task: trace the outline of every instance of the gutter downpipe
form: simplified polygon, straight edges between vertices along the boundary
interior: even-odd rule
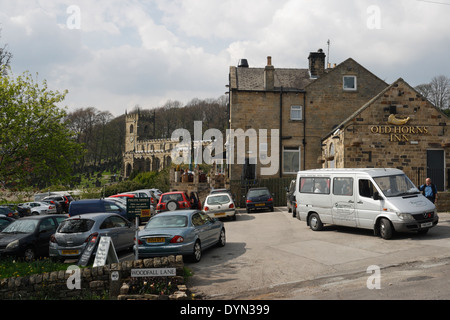
[[[282,178],[282,131],[282,101],[283,103],[282,96],[283,92],[283,88],[281,85],[280,90],[280,106],[279,104],[280,119],[279,128],[280,126],[279,141],[279,178]]]
[[[304,115],[303,124],[304,128],[303,137],[303,170],[306,170],[306,92],[304,92],[303,97]]]

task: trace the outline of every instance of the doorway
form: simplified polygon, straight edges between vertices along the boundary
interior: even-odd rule
[[[427,177],[431,178],[432,182],[436,186],[438,191],[444,191],[445,181],[445,155],[444,150],[427,150]]]

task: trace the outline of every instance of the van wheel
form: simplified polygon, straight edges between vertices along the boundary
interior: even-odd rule
[[[312,213],[309,218],[309,224],[310,228],[314,231],[319,231],[323,229],[323,224],[320,219],[319,215],[316,213]]]
[[[383,217],[380,221],[379,227],[380,235],[382,238],[387,240],[392,238],[393,233],[393,229],[391,224],[389,220],[384,218]]]

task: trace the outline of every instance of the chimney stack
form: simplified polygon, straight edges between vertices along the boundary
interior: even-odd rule
[[[271,56],[268,56],[267,59],[267,64],[264,70],[264,84],[265,90],[274,90],[274,70],[275,70],[274,66],[272,66]]]
[[[312,78],[317,78],[324,74],[325,70],[325,58],[326,56],[321,48],[316,52],[311,52],[308,58],[309,60],[309,70]]]

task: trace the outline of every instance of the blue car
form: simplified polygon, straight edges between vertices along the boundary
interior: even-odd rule
[[[194,262],[200,262],[202,255],[202,250],[215,245],[222,247],[226,244],[225,230],[223,222],[210,217],[201,211],[195,210],[178,210],[158,214],[150,219],[143,230],[139,231],[138,236],[138,255],[139,259],[156,256],[179,255],[188,256],[192,258]]]

